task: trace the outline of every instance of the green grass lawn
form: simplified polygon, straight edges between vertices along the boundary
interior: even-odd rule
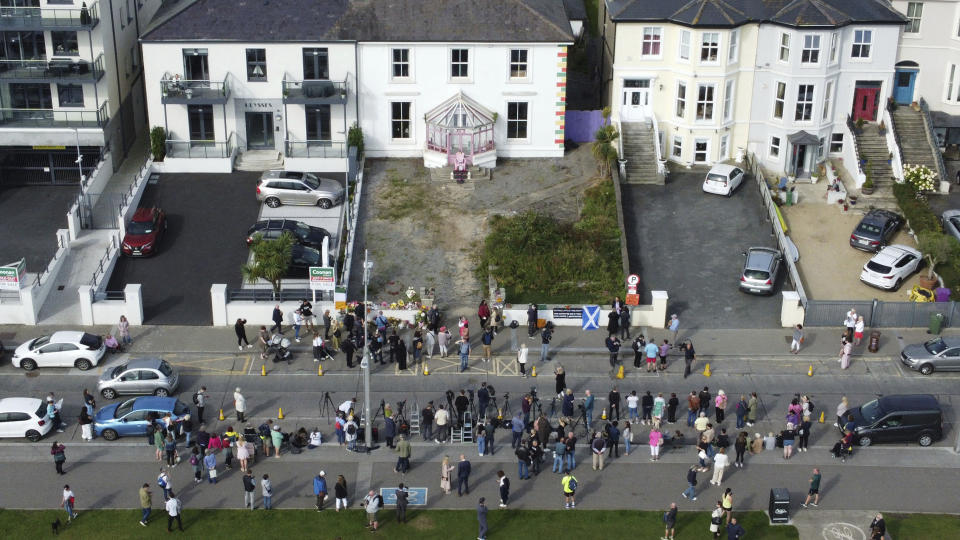
[[[954,538],[960,538],[960,516],[935,514],[885,514],[884,518],[886,522],[888,534],[893,538],[899,539],[924,538],[937,538],[941,539]]]
[[[350,539],[382,536],[392,539],[451,539],[477,538],[476,511],[424,510],[409,510],[407,524],[396,523],[393,508],[385,508],[379,512],[380,530],[374,535],[366,530],[366,516],[361,510],[354,510],[337,513],[328,509],[321,514],[308,510],[245,511],[241,510],[184,510],[185,535],[192,538],[267,539],[299,538]],[[660,538],[663,532],[662,513],[633,511],[594,511],[498,510],[494,500],[488,515],[489,538]],[[107,538],[111,540],[177,537],[166,533],[166,513],[156,508],[147,528],[139,526],[140,510],[115,510],[85,511],[80,508],[78,520],[62,528],[58,538],[71,539]],[[18,539],[53,538],[50,525],[55,519],[65,519],[64,511],[24,511],[0,510],[0,526],[5,538]],[[766,515],[759,511],[738,514],[749,539],[786,540],[799,538],[793,526],[769,526]],[[708,538],[708,512],[688,513],[681,511],[678,517],[677,538]]]

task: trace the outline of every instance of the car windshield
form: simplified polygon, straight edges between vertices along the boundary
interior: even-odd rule
[[[127,228],[127,233],[134,235],[142,235],[151,234],[154,229],[154,225],[152,221],[131,221]]]
[[[120,365],[113,369],[111,373],[111,378],[115,378],[119,377],[121,373],[122,373],[126,370],[127,366],[125,365]]]
[[[749,269],[744,271],[744,275],[747,279],[758,280],[767,280],[770,276],[768,272],[760,270],[755,270]]]
[[[319,180],[315,177],[311,175],[305,175],[302,182],[311,188],[311,190],[317,190],[320,188],[320,184]]]
[[[174,407],[174,415],[178,416],[182,416],[189,413],[189,409],[187,405],[182,402],[178,400]]]
[[[935,338],[924,343],[924,347],[931,355],[935,355],[940,353],[944,351],[947,347],[946,343],[944,342],[942,338]]]
[[[30,347],[31,349],[35,349],[47,344],[50,340],[50,336],[43,336],[34,340]]]
[[[116,409],[114,417],[116,418],[120,418],[128,414],[133,408],[136,398],[127,401],[119,405]]]
[[[707,180],[717,182],[726,183],[727,179],[727,177],[726,176],[714,173],[709,173],[707,176]]]
[[[43,418],[46,416],[47,412],[47,407],[45,403],[41,402],[35,414],[38,418]]]
[[[170,365],[165,361],[161,361],[160,365],[159,365],[158,369],[164,376],[169,377],[172,375],[172,369]]]
[[[871,260],[866,265],[868,269],[874,272],[885,274],[891,271],[891,267],[883,265]]]
[[[87,333],[84,333],[81,337],[80,344],[87,347],[92,350],[99,349],[103,339],[99,336]]]
[[[879,400],[873,400],[861,406],[860,410],[863,417],[867,423],[872,423],[878,420],[884,414],[879,405]]]
[[[320,255],[318,251],[310,249],[303,249],[300,253],[299,261],[301,262],[313,265],[319,265],[320,261]]]
[[[295,235],[300,238],[307,238],[311,231],[310,227],[300,222],[295,222],[292,228]]]
[[[881,233],[881,229],[878,225],[867,223],[861,223],[857,228],[857,232],[867,234],[873,235],[877,235]]]
[[[960,218],[956,217],[952,217],[948,219],[952,225],[959,230],[960,230]]]

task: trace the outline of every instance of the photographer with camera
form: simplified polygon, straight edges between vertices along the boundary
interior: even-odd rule
[[[493,387],[488,387],[486,382],[482,382],[480,388],[477,392],[478,410],[478,415],[480,419],[485,418],[491,395],[492,395],[490,391]]]

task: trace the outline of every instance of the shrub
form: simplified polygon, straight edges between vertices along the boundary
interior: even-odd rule
[[[927,278],[934,278],[934,269],[943,263],[955,261],[960,257],[960,242],[952,236],[940,232],[932,231],[926,231],[918,235],[919,244],[919,248],[928,262]]]
[[[358,160],[362,156],[364,149],[364,138],[362,130],[356,122],[354,122],[349,129],[347,139],[348,147],[353,146],[357,147]]]
[[[915,165],[907,164],[903,166],[904,172],[904,181],[911,186],[918,192],[932,191],[935,186],[935,180],[938,175],[924,165]]]
[[[165,148],[166,138],[166,133],[164,128],[160,126],[155,126],[150,131],[150,138],[151,152],[154,158],[154,161],[161,162],[164,160],[166,147]]]
[[[914,232],[918,234],[929,231],[938,232],[942,230],[940,222],[937,216],[930,208],[926,200],[917,197],[917,192],[909,185],[905,183],[895,183],[893,186],[894,195],[897,200],[899,206]]]

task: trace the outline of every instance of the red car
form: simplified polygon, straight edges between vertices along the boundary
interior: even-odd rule
[[[126,229],[126,234],[122,243],[122,251],[124,255],[135,257],[154,255],[157,251],[159,243],[167,227],[165,213],[159,207],[147,208],[142,207],[136,210]]]

